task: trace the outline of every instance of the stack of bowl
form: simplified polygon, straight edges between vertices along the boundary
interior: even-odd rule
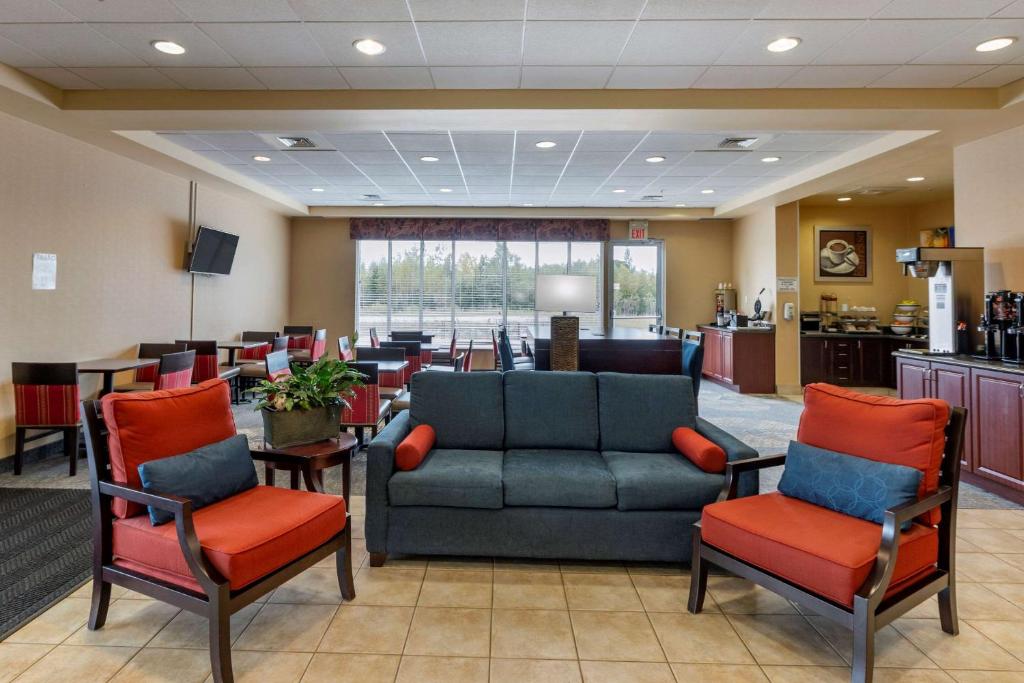
[[[913,332],[914,330],[920,308],[920,304],[909,302],[902,302],[896,306],[893,315],[893,321],[890,327],[893,333],[899,335],[907,335]]]

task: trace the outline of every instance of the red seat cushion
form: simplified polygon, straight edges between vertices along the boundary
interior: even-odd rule
[[[949,418],[949,405],[944,401],[933,399],[905,400],[863,394],[827,384],[809,384],[804,391],[804,410],[801,416],[797,439],[801,443],[882,462],[913,467],[923,473],[919,493],[921,497],[937,490],[945,440],[945,427]],[[924,515],[921,520],[937,525],[941,513],[936,509]]]
[[[342,531],[346,523],[346,507],[343,497],[264,486],[259,486],[194,512],[193,517],[196,534],[206,558],[228,580],[233,591],[244,587],[318,547]],[[189,568],[181,551],[174,523],[153,527],[145,514],[115,521],[113,525],[113,554],[117,565],[157,577],[194,590],[201,590]]]
[[[851,606],[854,594],[867,578],[873,566],[881,541],[882,526],[776,493],[770,493],[711,504],[704,508],[702,518],[702,539],[707,543],[747,562],[835,602]],[[901,587],[900,582],[913,578],[936,563],[938,555],[938,532],[934,527],[914,524],[909,531],[901,533],[896,568],[891,581],[889,593]]]
[[[237,434],[231,409],[229,385],[225,380],[213,379],[196,385],[179,389],[134,393],[111,393],[102,398],[103,417],[109,430],[108,443],[113,481],[141,487],[137,466],[150,460],[186,453],[208,444],[219,442]],[[115,497],[112,510],[118,518],[130,517],[144,512],[144,507]]]

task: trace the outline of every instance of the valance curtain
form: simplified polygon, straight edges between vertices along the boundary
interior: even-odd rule
[[[426,218],[351,218],[350,223],[350,238],[356,240],[466,240],[489,241],[605,241],[609,240],[609,219],[500,219]]]

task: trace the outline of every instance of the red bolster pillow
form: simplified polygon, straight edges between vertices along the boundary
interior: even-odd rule
[[[416,469],[424,459],[434,445],[436,436],[433,428],[428,425],[419,425],[413,429],[397,447],[395,451],[395,462],[398,469],[406,471]]]
[[[702,470],[709,473],[724,473],[726,466],[727,458],[723,449],[691,428],[679,427],[672,432],[672,441],[677,450]]]

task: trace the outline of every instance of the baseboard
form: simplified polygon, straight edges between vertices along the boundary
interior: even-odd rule
[[[776,392],[777,394],[786,395],[802,395],[803,391],[803,387],[800,385],[783,385],[777,385]]]
[[[63,442],[61,438],[56,438],[55,440],[32,448],[26,448],[23,454],[23,462],[25,466],[55,457],[63,457]],[[0,474],[13,472],[14,466],[14,458],[12,453],[0,459]]]

